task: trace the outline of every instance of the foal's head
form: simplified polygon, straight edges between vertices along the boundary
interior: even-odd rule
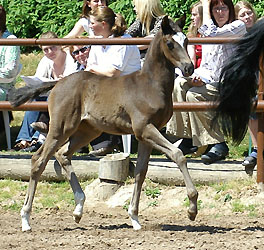
[[[162,36],[161,47],[165,56],[176,68],[180,68],[184,75],[184,76],[188,76],[193,73],[194,67],[187,52],[187,46],[188,40],[186,36],[182,33],[182,29],[185,23],[185,17],[181,18],[174,23],[172,20],[165,16],[162,21],[161,28]]]

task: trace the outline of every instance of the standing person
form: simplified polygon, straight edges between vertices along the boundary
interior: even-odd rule
[[[157,32],[160,28],[161,23],[162,19],[165,14],[164,10],[163,10],[161,5],[160,0],[133,0],[134,6],[135,11],[137,15],[137,17],[133,24],[127,29],[126,33],[132,36],[133,37],[153,37]],[[146,45],[139,45],[138,47],[140,50],[141,58],[144,58],[147,51],[148,46]]]
[[[257,140],[258,122],[257,118],[256,113],[252,113],[250,117],[248,126],[250,135],[252,139],[253,149],[250,155],[245,158],[242,164],[245,168],[249,167],[250,168],[254,168],[257,163]],[[254,9],[250,3],[246,1],[239,1],[235,6],[235,10],[236,18],[244,22],[246,26],[247,30],[249,30],[255,23],[257,19],[257,17],[256,13]]]
[[[16,82],[16,78],[21,68],[20,61],[20,50],[19,46],[8,46],[4,45],[6,46],[0,46],[0,99],[1,101],[6,100],[7,95],[9,90],[14,87],[14,86]],[[6,12],[3,6],[1,4],[0,7],[0,38],[3,39],[8,38],[6,39],[10,39],[17,38],[7,30],[6,25]]]
[[[36,77],[49,79],[54,80],[64,77],[76,71],[76,65],[70,53],[62,50],[61,46],[41,46],[44,56],[40,61],[37,68],[35,75]],[[45,141],[45,136],[41,134],[33,128],[30,125],[38,120],[41,112],[35,111],[26,111],[23,122],[16,140],[17,144],[13,147],[16,151],[20,150],[32,152],[36,151],[41,145]],[[53,32],[49,31],[41,35],[40,38],[57,38],[57,35]],[[36,100],[47,100],[47,96],[41,96]]]
[[[218,124],[211,128],[211,121],[213,116],[213,112],[175,112],[167,125],[167,133],[184,138],[178,147],[186,154],[191,153],[197,150],[197,147],[208,145],[210,150],[201,157],[203,163],[210,164],[225,158],[229,150],[222,133]],[[191,77],[187,78],[180,77],[176,78],[173,93],[173,102],[189,102],[214,101],[218,94],[218,87],[221,70],[225,61],[231,56],[235,48],[234,44],[217,44],[215,45],[203,45],[203,55],[200,67],[196,69]],[[203,10],[203,24],[199,29],[199,33],[204,37],[220,37],[241,36],[246,33],[246,28],[244,23],[239,20],[235,20],[235,15],[234,6],[231,0],[202,0]]]
[[[140,54],[136,45],[101,45],[99,46],[92,46],[88,57],[86,70],[99,75],[104,75],[110,77],[125,75],[140,70]],[[116,37],[127,38],[132,36],[125,34],[126,28],[126,24],[124,19],[121,15],[113,13],[113,10],[107,7],[98,7],[90,13],[91,28],[96,36],[101,36],[104,38],[109,38]],[[104,155],[113,151],[117,144],[121,143],[120,137],[103,133],[100,137],[96,138],[91,144],[94,150],[89,154],[99,156]]]
[[[203,10],[202,3],[199,1],[191,6],[191,23],[188,29],[187,37],[190,38],[200,37],[201,36],[198,30],[202,24],[203,20]],[[195,45],[188,45],[187,48],[188,53],[193,63],[195,68],[198,68],[200,65],[202,57],[202,46],[201,44],[197,44]]]
[[[77,22],[74,27],[70,32],[69,34],[64,37],[67,38],[74,38],[80,36],[84,31],[88,33],[88,36],[93,37],[94,35],[93,31],[90,27],[90,20],[89,15],[91,11],[99,6],[107,6],[108,4],[108,0],[83,0],[83,4],[81,17]]]

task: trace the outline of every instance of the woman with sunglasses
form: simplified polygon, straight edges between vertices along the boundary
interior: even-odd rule
[[[83,4],[81,17],[69,34],[64,37],[67,38],[74,38],[79,36],[85,31],[88,35],[88,36],[92,37],[95,35],[90,27],[90,18],[89,16],[90,12],[99,6],[107,6],[108,4],[108,0],[83,0]]]
[[[223,159],[227,156],[229,150],[222,132],[217,123],[212,129],[211,124],[213,112],[175,112],[167,125],[167,133],[183,138],[178,147],[186,154],[192,153],[202,146],[207,146],[208,150],[201,158],[203,163],[210,164]],[[218,94],[218,87],[221,70],[224,64],[232,54],[235,49],[235,44],[216,44],[212,45],[203,45],[203,54],[200,67],[196,69],[191,77],[188,78],[176,77],[173,94],[173,101],[180,102],[189,102],[214,101]],[[244,23],[239,20],[235,20],[235,15],[234,6],[231,0],[202,0],[203,10],[203,23],[198,31],[204,37],[223,37],[241,36],[246,33],[246,28]]]
[[[35,75],[36,77],[50,79],[58,79],[66,76],[76,71],[76,64],[73,59],[69,52],[65,52],[60,46],[40,46],[45,56],[40,60]],[[31,124],[35,122],[39,119],[41,112],[35,111],[26,111],[23,122],[16,140],[16,144],[14,147],[15,151],[21,150],[31,152],[33,152],[37,150],[45,140],[45,136],[41,134],[33,128],[32,129]],[[57,38],[58,36],[53,32],[49,31],[41,35],[40,38]],[[42,96],[36,99],[39,101],[43,101],[47,100],[47,96]]]

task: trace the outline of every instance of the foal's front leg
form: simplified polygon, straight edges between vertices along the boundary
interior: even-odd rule
[[[150,156],[152,149],[152,147],[144,143],[139,141],[138,146],[138,157],[136,166],[135,171],[135,182],[134,189],[128,212],[131,219],[132,225],[135,231],[141,229],[141,226],[138,220],[138,210],[141,191],[143,182],[144,182],[148,167],[148,164]]]
[[[197,214],[197,205],[198,193],[193,183],[188,170],[187,167],[187,162],[181,150],[179,149],[162,136],[160,132],[152,124],[148,124],[143,131],[142,136],[145,141],[146,141],[155,148],[160,151],[167,155],[170,159],[176,163],[180,169],[181,173],[182,172],[185,183],[187,189],[187,193],[190,203],[189,209],[188,212],[188,216],[190,220],[195,220],[195,218]]]

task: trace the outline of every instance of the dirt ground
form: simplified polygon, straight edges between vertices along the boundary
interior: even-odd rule
[[[8,211],[1,209],[0,226],[0,249],[94,249],[145,249],[163,249],[167,250],[176,249],[227,249],[231,250],[240,249],[263,249],[264,241],[264,213],[261,206],[253,217],[245,212],[237,213],[230,211],[230,205],[220,200],[215,204],[215,191],[210,188],[203,188],[200,192],[199,200],[202,207],[199,212],[195,222],[188,221],[186,212],[187,206],[183,206],[181,201],[184,197],[186,192],[182,187],[172,188],[166,187],[162,189],[156,206],[148,206],[149,198],[143,195],[140,204],[140,221],[142,225],[142,231],[133,231],[126,210],[119,206],[112,208],[103,203],[86,204],[83,217],[79,225],[74,222],[72,216],[72,210],[53,208],[39,212],[33,211],[31,218],[32,233],[21,233],[19,212]],[[241,190],[241,197],[246,203],[263,204],[264,198],[258,195],[255,190]]]

